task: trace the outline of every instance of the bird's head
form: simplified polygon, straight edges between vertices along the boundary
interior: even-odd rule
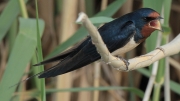
[[[159,20],[162,19],[162,18],[159,13],[152,9],[148,8],[142,8],[134,12],[132,13],[134,13],[132,17],[134,20],[136,26],[140,31],[143,37],[146,38],[151,35],[152,32],[156,30],[158,30],[162,31],[161,25]]]

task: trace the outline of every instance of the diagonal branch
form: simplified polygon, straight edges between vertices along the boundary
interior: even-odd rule
[[[127,68],[125,62],[118,58],[112,55],[107,48],[100,35],[98,31],[95,27],[90,21],[85,13],[81,13],[80,12],[79,17],[76,22],[81,22],[88,31],[91,37],[92,41],[92,42],[96,47],[97,50],[100,55],[102,60],[106,63],[118,70],[125,71],[129,71],[134,70],[136,69],[145,67],[150,65],[156,61],[157,61],[165,57],[170,56],[176,54],[180,52],[180,44],[179,46],[180,40],[180,34],[173,40],[169,43],[159,47],[152,51],[144,55],[142,55],[138,57],[133,58],[128,60],[129,64],[129,65]]]

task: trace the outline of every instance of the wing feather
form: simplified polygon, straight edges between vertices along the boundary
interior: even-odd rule
[[[67,55],[67,57],[59,63],[53,67],[52,67],[53,69],[46,71],[45,71],[39,75],[39,78],[53,77],[59,75],[75,70],[91,63],[101,58],[100,57],[99,53],[96,50],[96,48],[92,43],[90,38],[87,38],[80,46],[82,47],[78,47],[75,53],[71,54],[72,55]],[[114,30],[118,30],[116,34],[110,35],[113,30],[110,28],[112,27],[107,25],[111,25],[112,24],[107,24],[103,27],[98,30],[100,33],[102,37],[102,38],[110,52],[112,52],[124,46],[130,39],[135,33],[136,31],[136,29],[133,23],[134,22],[130,22],[132,21],[126,23],[122,26],[125,27],[122,29],[118,27],[117,28],[113,28]],[[110,29],[111,31],[109,31]]]
[[[59,55],[56,56],[43,61],[37,64],[32,65],[34,66],[37,66],[42,65],[53,62],[62,60],[66,58],[67,57],[71,57],[75,55],[75,53],[76,55],[78,51],[87,44],[88,40],[90,40],[90,37],[88,37],[86,38],[78,44],[71,48],[63,52]]]

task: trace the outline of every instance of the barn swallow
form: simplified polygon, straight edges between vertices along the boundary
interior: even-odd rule
[[[127,14],[110,22],[105,24],[101,27],[98,30],[102,38],[108,49],[112,54],[113,55],[117,56],[127,52],[131,50],[137,46],[147,38],[150,36],[153,31],[158,30],[162,30],[161,28],[160,21],[158,20],[162,19],[162,18],[159,13],[152,9],[148,8],[142,8]],[[41,65],[52,62],[56,61],[60,61],[58,64],[44,71],[37,74],[38,77],[41,78],[53,77],[59,75],[78,69],[100,59],[101,58],[95,47],[92,43],[91,38],[89,35],[88,37],[84,39],[81,43],[55,57],[51,58],[34,65],[35,66]]]

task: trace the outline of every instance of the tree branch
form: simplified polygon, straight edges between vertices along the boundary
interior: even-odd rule
[[[100,55],[102,60],[106,63],[118,70],[125,71],[129,71],[134,70],[136,69],[145,67],[150,65],[156,61],[157,61],[165,57],[170,56],[176,54],[180,52],[180,44],[179,46],[180,40],[180,34],[173,40],[169,43],[159,47],[152,51],[144,55],[142,55],[138,57],[133,58],[128,60],[130,66],[126,67],[125,62],[118,58],[112,55],[107,48],[100,35],[98,31],[95,27],[90,21],[85,13],[80,13],[78,18],[76,22],[81,22],[88,31],[91,37],[92,41],[92,42],[96,47],[97,50]]]

